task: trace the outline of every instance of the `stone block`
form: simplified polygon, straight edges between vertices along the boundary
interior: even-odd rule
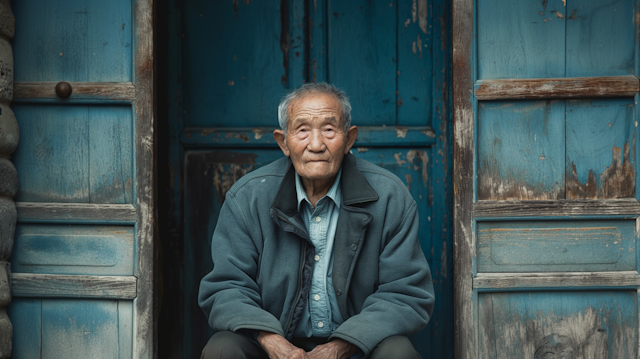
[[[0,155],[9,155],[13,153],[17,147],[19,140],[19,128],[14,114],[12,110],[5,101],[5,103],[0,102]]]
[[[0,359],[10,358],[12,350],[12,325],[7,314],[5,309],[1,309],[0,312]]]
[[[0,0],[0,35],[4,36],[10,39],[14,39],[15,25],[15,18],[12,12],[10,4],[11,0]]]
[[[8,197],[0,197],[0,260],[9,258],[12,252],[16,224],[17,214],[16,208],[13,200]]]
[[[0,261],[0,308],[6,307],[10,304],[11,300],[10,283],[10,267],[8,262]]]
[[[8,196],[12,198],[17,194],[18,188],[18,175],[16,169],[10,160],[4,158],[0,158],[0,196]]]
[[[13,98],[13,54],[11,45],[6,39],[0,38],[0,101],[11,101]]]

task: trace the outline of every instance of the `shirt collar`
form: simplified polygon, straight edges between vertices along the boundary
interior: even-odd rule
[[[341,205],[342,198],[341,194],[340,181],[342,172],[342,168],[340,167],[333,184],[331,188],[323,198],[327,197],[331,198],[338,207]],[[303,200],[306,200],[310,205],[310,200],[309,200],[305,191],[302,185],[300,177],[296,171],[295,176],[295,182],[297,198],[297,203],[298,211],[300,211],[300,206]]]

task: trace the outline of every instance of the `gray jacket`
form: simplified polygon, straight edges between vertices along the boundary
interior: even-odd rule
[[[418,216],[415,202],[404,185],[394,174],[371,163],[348,154],[343,159],[341,184],[343,200],[336,231],[334,247],[333,285],[344,322],[330,337],[343,339],[356,345],[367,357],[381,340],[393,335],[408,335],[421,329],[427,324],[433,310],[434,294],[430,269],[418,241]],[[297,209],[294,170],[289,158],[283,158],[244,176],[227,192],[212,240],[213,270],[200,281],[199,303],[213,329],[236,331],[245,329],[270,331],[291,338],[308,295],[313,267],[314,249]]]

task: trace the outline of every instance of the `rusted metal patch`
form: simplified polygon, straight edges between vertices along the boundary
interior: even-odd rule
[[[576,165],[572,162],[571,168],[567,170],[566,176],[567,190],[567,199],[578,199],[625,198],[634,197],[635,193],[635,173],[630,158],[631,147],[628,140],[624,147],[624,155],[622,149],[614,144],[612,151],[612,164],[605,169],[598,177],[593,170],[589,170],[587,181],[583,184],[579,181],[577,176]]]

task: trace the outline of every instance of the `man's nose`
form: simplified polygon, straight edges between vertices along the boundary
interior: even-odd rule
[[[309,150],[315,152],[319,152],[324,150],[325,146],[322,136],[321,131],[317,130],[313,130],[310,135],[310,139],[308,147]]]

